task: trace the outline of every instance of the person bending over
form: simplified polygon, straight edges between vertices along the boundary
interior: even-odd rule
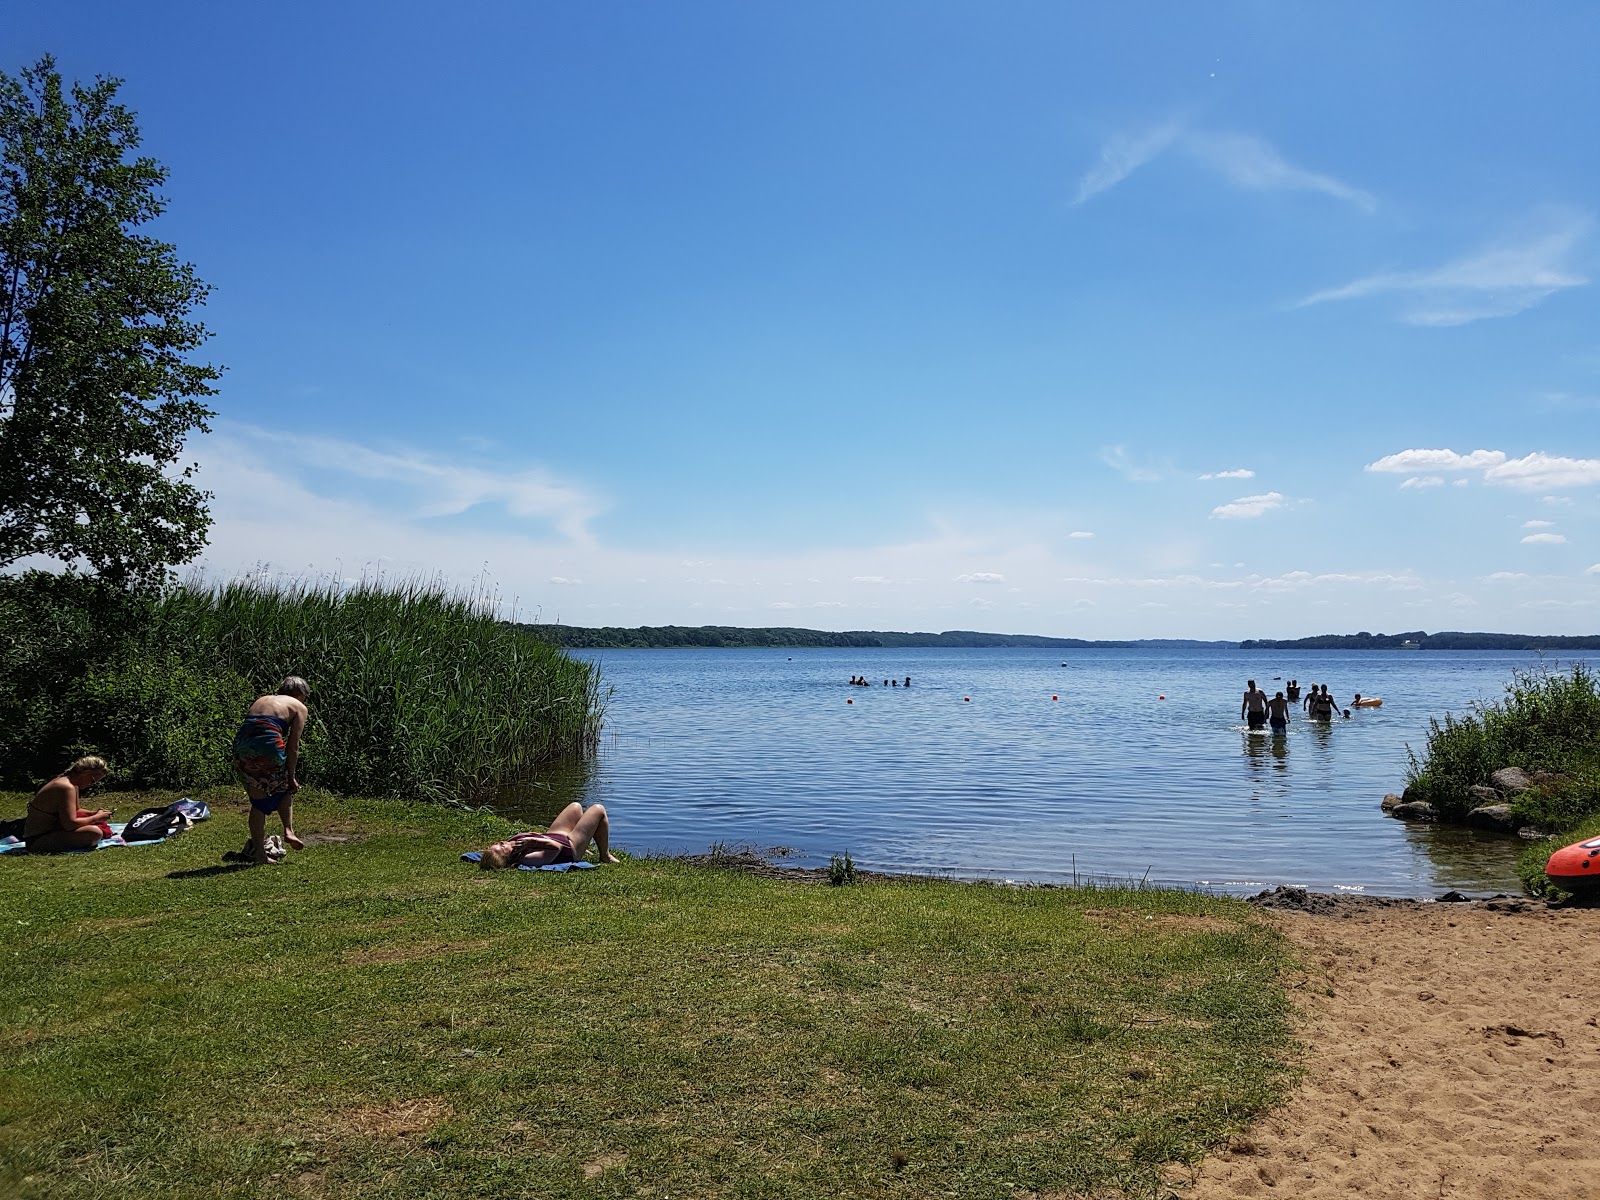
[[[609,821],[603,805],[597,803],[585,809],[575,801],[557,815],[544,833],[532,832],[520,833],[490,846],[481,853],[480,868],[487,870],[525,865],[544,866],[582,861],[592,840],[598,861],[605,864],[621,861],[609,852]]]
[[[110,836],[109,818],[114,814],[107,808],[84,813],[79,807],[81,791],[100,781],[108,772],[107,763],[99,757],[89,756],[77,759],[63,773],[44,784],[29,803],[25,820],[23,838],[29,852],[56,852],[79,849],[94,849],[103,838]]]
[[[251,803],[249,821],[251,857],[259,864],[269,863],[265,834],[266,815],[277,811],[282,821],[284,842],[296,849],[304,849],[304,843],[292,831],[292,800],[299,787],[296,773],[301,740],[308,711],[305,703],[311,690],[305,680],[297,676],[288,676],[280,683],[277,693],[261,696],[252,704],[233,742],[234,763]]]

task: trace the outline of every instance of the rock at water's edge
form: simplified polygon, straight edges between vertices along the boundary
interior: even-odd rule
[[[1520,824],[1519,820],[1513,816],[1511,806],[1502,802],[1473,808],[1466,816],[1466,824],[1473,826],[1508,833],[1517,833]]]
[[[1533,784],[1533,780],[1521,768],[1507,767],[1496,771],[1491,776],[1491,782],[1494,788],[1505,794],[1514,794],[1529,789]]]
[[[1471,785],[1468,790],[1469,795],[1477,805],[1488,805],[1499,804],[1502,795],[1494,788],[1481,785]]]
[[[1437,812],[1431,803],[1424,801],[1411,801],[1398,804],[1389,809],[1389,815],[1399,819],[1413,821],[1435,821],[1437,817]]]
[[[1382,811],[1386,813],[1390,812],[1397,806],[1405,802],[1403,796],[1392,793],[1384,795],[1381,805]]]

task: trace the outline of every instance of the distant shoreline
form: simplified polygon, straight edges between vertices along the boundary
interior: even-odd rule
[[[939,632],[853,631],[835,632],[786,627],[749,628],[716,626],[604,627],[592,628],[555,624],[523,624],[519,627],[551,643],[569,649],[670,648],[783,649],[814,648],[1038,648],[1064,650],[1148,648],[1165,649],[1222,648],[1248,650],[1482,650],[1486,649],[1538,651],[1600,650],[1600,635],[1570,636],[1415,631],[1401,634],[1328,634],[1292,640],[1252,639],[1247,641],[1180,639],[1094,640],[956,630]]]

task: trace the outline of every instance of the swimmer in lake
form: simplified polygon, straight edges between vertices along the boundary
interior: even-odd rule
[[[1267,706],[1268,698],[1265,692],[1258,689],[1255,680],[1250,679],[1241,704],[1240,719],[1247,719],[1249,729],[1254,730],[1263,728],[1267,723]]]
[[[1283,691],[1279,691],[1267,704],[1270,728],[1274,734],[1285,734],[1288,727],[1288,713],[1289,703]]]

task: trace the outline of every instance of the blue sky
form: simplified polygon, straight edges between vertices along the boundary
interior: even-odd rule
[[[209,571],[487,575],[522,612],[575,624],[793,624],[819,628],[976,629],[1090,637],[1267,637],[1364,630],[1600,631],[1600,263],[1600,6],[1481,4],[513,4],[121,5],[12,0],[0,38],[0,68],[12,72],[49,50],[69,76],[120,75],[151,152],[172,168],[162,232],[212,285],[209,357],[227,366],[214,433],[189,447],[216,499]]]

